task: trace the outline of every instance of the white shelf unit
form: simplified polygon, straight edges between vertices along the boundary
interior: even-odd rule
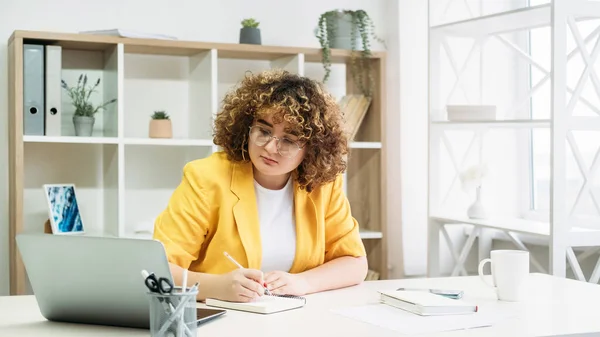
[[[478,238],[478,260],[488,257],[492,246],[491,238],[500,236],[514,243],[516,248],[527,250],[522,237],[533,236],[548,246],[549,265],[544,266],[531,254],[531,264],[540,271],[564,277],[570,267],[578,280],[586,281],[577,257],[588,257],[600,246],[600,205],[595,205],[596,214],[578,212],[578,205],[585,196],[596,202],[594,179],[600,152],[595,151],[591,159],[583,158],[575,137],[580,131],[600,132],[600,111],[596,102],[600,99],[600,86],[594,66],[600,43],[600,3],[584,0],[556,0],[546,4],[507,10],[432,26],[429,30],[429,63],[428,262],[428,276],[440,276],[440,248],[444,239],[454,263],[451,275],[466,274],[465,261]],[[461,191],[459,174],[469,166],[486,163],[490,173],[482,185],[483,201],[487,199],[488,215],[487,219],[469,219],[466,210],[475,198]],[[449,104],[468,104],[497,105],[498,113],[496,120],[449,121],[444,108]],[[534,171],[540,172],[542,166],[548,168],[548,209],[532,209],[533,199],[531,187]],[[548,59],[542,62],[532,52],[531,43],[539,43],[540,31],[547,33]],[[462,247],[456,247],[447,228],[453,225],[467,226],[468,237]],[[582,184],[574,194],[570,189],[568,170],[573,167],[582,174]],[[532,143],[543,144],[549,155],[543,160],[531,159]],[[587,281],[596,283],[600,278],[600,259]],[[573,66],[573,59],[578,57],[584,66]],[[452,51],[452,43],[460,47]]]
[[[72,121],[73,108],[67,95],[63,92],[62,135],[58,136],[24,135],[18,131],[10,135],[10,178],[13,182],[9,190],[11,205],[10,249],[11,269],[11,294],[29,293],[25,288],[26,276],[14,243],[14,235],[24,231],[42,231],[48,216],[42,185],[48,183],[74,183],[87,235],[95,235],[146,239],[151,237],[154,219],[166,206],[173,191],[181,181],[182,169],[187,162],[208,156],[219,149],[212,142],[213,118],[218,111],[225,93],[241,80],[247,71],[256,72],[277,67],[320,80],[324,73],[319,49],[178,41],[135,39],[63,33],[16,31],[9,41],[10,97],[10,129],[14,131],[22,129],[22,45],[29,42],[62,46],[62,77],[70,84],[74,84],[80,74],[87,73],[90,81],[101,79],[97,101],[117,98],[117,102],[97,114],[92,137],[76,137]],[[384,117],[384,53],[374,52],[372,63],[378,93],[355,139],[350,145],[352,151],[344,187],[352,206],[353,214],[361,224],[361,235],[368,250],[370,267],[385,278],[387,265],[386,256],[385,182],[383,133]],[[331,50],[332,79],[326,86],[339,97],[355,90],[347,72],[350,52],[342,50]],[[173,126],[173,139],[153,139],[148,136],[150,117],[155,110],[164,110],[170,115]]]

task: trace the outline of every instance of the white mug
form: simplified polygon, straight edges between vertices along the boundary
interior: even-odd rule
[[[479,264],[478,271],[479,275],[484,282],[491,287],[496,288],[498,299],[505,301],[522,301],[525,290],[527,278],[529,274],[529,252],[518,250],[493,250],[491,253],[491,259],[484,259]],[[483,269],[487,262],[491,262],[491,272],[493,285],[484,278]]]

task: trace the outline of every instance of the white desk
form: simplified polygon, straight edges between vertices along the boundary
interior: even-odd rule
[[[366,282],[359,286],[307,296],[307,305],[302,309],[268,315],[230,311],[224,316],[199,328],[197,336],[248,336],[272,337],[291,336],[313,337],[324,336],[402,336],[397,332],[358,321],[333,313],[330,309],[378,302],[377,290],[382,288],[411,287],[420,287],[464,289],[466,299],[476,299],[481,306],[496,301],[494,292],[477,277],[463,277],[395,280]],[[557,278],[543,274],[531,274],[527,300],[520,303],[496,303],[500,305],[514,308],[518,317],[505,320],[493,327],[442,333],[433,336],[542,336],[597,332],[600,336],[600,317],[597,309],[600,302],[600,286],[575,280]],[[30,296],[0,297],[0,336],[62,336],[149,336],[149,330],[119,328],[76,324],[47,322],[40,314],[34,297]]]

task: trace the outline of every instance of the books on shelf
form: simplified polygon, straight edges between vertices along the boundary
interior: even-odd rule
[[[103,35],[114,36],[130,38],[155,39],[173,40],[177,40],[177,37],[163,34],[159,34],[143,32],[133,30],[123,29],[110,29],[106,30],[99,30],[85,31],[81,31],[80,34],[84,34]]]
[[[377,272],[373,270],[369,269],[367,274],[365,278],[365,281],[378,280],[379,280],[380,276],[381,275]]]
[[[350,136],[350,140],[353,140],[356,135],[365,116],[369,108],[372,99],[364,95],[358,94],[350,94],[342,97],[338,104],[343,113],[344,113],[348,130]]]
[[[385,304],[423,316],[438,315],[444,315],[467,314],[478,312],[478,306],[461,300],[447,298],[443,296],[424,291],[414,290],[396,290],[394,291],[379,291],[380,295],[380,301]]]

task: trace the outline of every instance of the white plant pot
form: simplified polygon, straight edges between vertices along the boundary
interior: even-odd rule
[[[485,208],[481,200],[481,187],[477,187],[476,190],[476,198],[475,200],[470,206],[467,210],[467,214],[469,218],[474,219],[483,219],[487,218],[487,216]]]
[[[73,116],[73,120],[75,131],[76,136],[91,137],[93,132],[93,129],[95,121],[95,117],[85,116]]]

